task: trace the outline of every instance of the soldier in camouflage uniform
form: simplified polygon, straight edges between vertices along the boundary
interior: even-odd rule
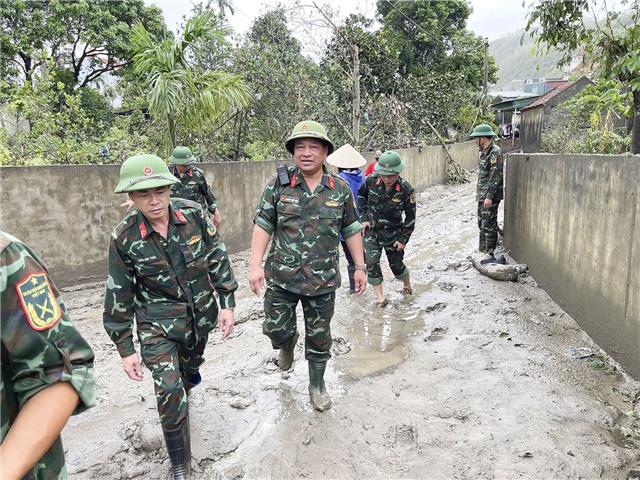
[[[475,139],[480,151],[477,192],[479,237],[479,251],[493,254],[498,240],[498,227],[497,218],[499,204],[503,197],[503,156],[500,148],[493,141],[496,135],[489,124],[481,124],[474,128],[470,136]]]
[[[188,199],[200,204],[204,210],[213,215],[214,226],[217,228],[221,225],[221,217],[218,208],[216,199],[211,189],[206,180],[204,172],[199,168],[194,166],[196,160],[191,151],[188,147],[180,146],[176,146],[170,158],[170,171],[180,181],[171,186],[171,196],[174,197]]]
[[[372,285],[377,298],[376,305],[383,308],[388,303],[383,294],[382,287],[383,278],[380,263],[382,252],[384,250],[395,278],[403,280],[403,294],[413,294],[410,279],[410,273],[403,261],[405,248],[415,227],[416,209],[414,188],[398,175],[406,166],[396,151],[388,150],[383,153],[374,168],[374,174],[368,176],[358,192],[358,205],[365,230],[364,241],[368,281]]]
[[[70,415],[79,413],[95,405],[93,351],[71,322],[64,304],[45,267],[31,249],[7,233],[0,232],[0,290],[2,327],[1,331],[0,442],[2,479],[67,479],[67,473],[60,433]]]
[[[265,317],[262,330],[270,339],[274,349],[281,349],[277,365],[283,370],[289,370],[293,363],[293,355],[297,339],[296,306],[301,301],[305,320],[305,357],[308,361],[310,382],[309,389],[311,403],[316,410],[323,411],[331,407],[331,401],[323,380],[332,342],[330,322],[334,312],[335,290],[340,287],[339,258],[340,234],[344,238],[355,262],[355,288],[358,295],[362,294],[366,287],[364,259],[360,232],[362,227],[358,220],[353,195],[348,184],[336,174],[329,172],[323,163],[334,147],[321,123],[304,121],[297,124],[284,146],[293,154],[295,166],[288,169],[289,183],[284,185],[276,174],[270,178],[257,206],[252,241],[249,278],[252,291],[258,296],[267,279],[264,303]],[[262,260],[272,234],[273,240],[263,269]]]
[[[170,186],[178,181],[169,171],[164,161],[153,155],[137,155],[123,162],[116,193],[127,192],[137,208],[129,213],[112,233],[109,250],[109,271],[103,319],[104,326],[123,360],[124,370],[132,380],[142,381],[143,375],[133,339],[133,323],[135,318],[142,360],[153,376],[158,409],[175,480],[188,478],[190,447],[187,393],[201,380],[199,369],[204,361],[203,356],[209,333],[219,324],[223,340],[231,333],[234,322],[235,292],[237,286],[225,247],[213,224],[196,202],[170,197]],[[213,288],[219,293],[221,308],[219,312]]]

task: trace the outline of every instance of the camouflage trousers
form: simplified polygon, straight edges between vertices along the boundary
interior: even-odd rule
[[[269,337],[274,349],[285,349],[290,348],[297,330],[296,308],[299,301],[302,305],[305,324],[305,359],[315,361],[327,361],[331,356],[330,351],[332,344],[330,322],[334,313],[335,299],[335,291],[317,296],[306,296],[291,292],[276,286],[269,286],[266,291],[264,302],[265,319],[263,323],[263,333]]]
[[[493,253],[497,245],[498,235],[498,222],[497,224],[498,208],[501,201],[494,202],[489,209],[485,209],[483,205],[483,201],[478,203],[478,226],[480,231],[479,234],[479,252]]]
[[[379,241],[377,235],[365,234],[364,239],[364,247],[365,259],[367,267],[367,279],[369,284],[374,285],[379,285],[383,283],[382,270],[380,264],[383,249],[385,251],[389,265],[396,279],[403,279],[409,275],[409,271],[403,261],[404,255],[404,251],[399,251],[391,245],[382,245]]]
[[[208,338],[208,333],[196,335],[193,326],[193,321],[181,318],[173,321],[170,328],[162,328],[161,326],[144,324],[139,326],[142,358],[145,365],[151,372],[153,379],[158,411],[162,427],[166,429],[172,429],[177,427],[188,417],[188,401],[183,381],[183,377],[189,378],[198,371],[204,361],[203,354]]]

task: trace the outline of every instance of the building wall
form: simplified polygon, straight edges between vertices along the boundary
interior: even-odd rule
[[[60,286],[97,281],[105,279],[107,268],[107,253],[110,233],[126,214],[125,209],[119,206],[126,199],[125,195],[112,193],[119,177],[120,165],[73,165],[66,166],[0,167],[0,201],[2,205],[0,228],[28,243],[45,261]],[[220,231],[228,250],[232,253],[249,248],[253,226],[254,209],[267,180],[275,171],[275,162],[234,162],[197,164],[204,170],[218,200],[223,222]],[[403,175],[417,190],[446,181],[446,176],[443,146],[397,150],[408,165]],[[473,142],[449,146],[450,154],[468,168],[474,168],[478,159],[477,148]],[[362,155],[369,161],[373,161],[373,152]]]
[[[520,126],[520,139],[523,152],[538,152],[540,149],[541,137],[544,118],[544,110],[542,106],[530,109],[523,110],[521,114],[522,120]]]
[[[640,156],[514,154],[509,156],[505,184],[505,245],[513,258],[529,266],[531,274],[542,288],[590,334],[592,338],[616,359],[636,378],[640,378],[640,205],[639,197]]]

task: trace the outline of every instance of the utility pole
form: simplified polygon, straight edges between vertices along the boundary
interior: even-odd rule
[[[483,116],[486,112],[485,103],[485,99],[488,94],[488,43],[489,45],[488,37],[485,37],[484,42],[484,60],[483,83],[483,91],[482,98],[481,109]]]

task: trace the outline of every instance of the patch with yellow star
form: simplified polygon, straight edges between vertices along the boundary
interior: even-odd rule
[[[40,272],[32,272],[23,280],[16,285],[16,290],[24,312],[29,323],[32,328],[37,331],[42,331],[53,327],[62,317],[62,310],[50,285],[46,272],[42,271]]]

